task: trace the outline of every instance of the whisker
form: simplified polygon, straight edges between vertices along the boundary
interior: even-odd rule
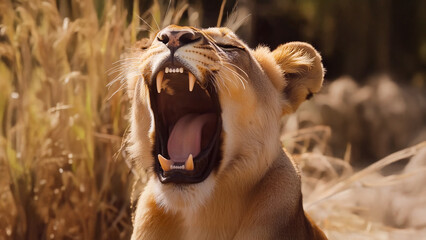
[[[136,64],[130,64],[132,63],[127,64],[121,63],[119,65],[112,67],[108,70],[105,72],[109,75],[118,71],[121,71],[126,69],[130,67],[128,66],[133,66]]]
[[[117,61],[112,64],[113,66],[105,72],[109,75],[112,73],[117,72],[117,70],[123,70],[127,68],[128,68],[129,64],[131,66],[133,66],[140,62],[141,62],[139,58],[137,59],[122,59]]]
[[[129,67],[125,66],[119,66],[119,67],[112,69],[111,69],[107,71],[107,75],[110,76],[118,72],[122,72]]]
[[[242,77],[244,76],[240,76],[242,75],[240,74],[235,70],[230,67],[231,66],[232,66],[236,66],[227,62],[225,62],[222,66],[226,68],[232,72],[234,74],[242,79],[246,82],[248,81]],[[226,66],[228,65],[226,64],[230,65],[230,66]],[[248,77],[247,73],[246,76]]]
[[[225,65],[222,65],[225,69],[229,70],[240,82],[245,90],[245,87],[246,89],[244,82],[247,83],[248,83],[246,79],[245,79],[237,72],[231,68],[227,66],[224,64],[229,64],[227,63],[223,64]]]
[[[235,76],[235,72],[234,74],[230,69],[226,68],[226,66],[222,66],[225,68],[221,71],[223,71],[225,76],[231,75]],[[226,78],[227,80],[227,82],[231,82],[233,83],[235,87],[239,87],[238,86],[236,82],[231,80],[230,78]],[[230,73],[227,72],[229,71]]]
[[[108,87],[108,89],[113,85],[118,82],[124,82],[125,80],[125,74],[126,73],[122,72],[107,84],[106,87]]]
[[[153,27],[146,21],[140,16],[137,17],[141,20],[150,28],[151,32],[154,32],[155,31]]]
[[[132,63],[127,64],[121,63],[119,66],[113,67],[107,71],[107,75],[110,76],[118,72],[121,72],[120,75],[124,73],[125,72],[137,71],[138,70],[137,66],[139,65]]]
[[[116,95],[114,94],[116,94],[122,90],[125,89],[125,84],[122,84],[110,97],[109,96],[107,100],[109,100],[107,101],[111,100],[112,97]]]
[[[225,80],[220,74],[216,74],[215,76],[219,77],[221,81],[216,81],[223,86],[226,90],[228,93],[228,95],[231,95],[230,91],[227,85],[226,86],[226,82],[229,82]],[[218,87],[220,87],[219,84]]]
[[[123,71],[119,74],[112,80],[106,85],[109,88],[107,89],[111,88],[111,86],[118,82],[125,83],[127,77],[132,78],[139,75],[137,71],[131,68],[129,68],[129,71]],[[125,75],[130,74],[127,76]]]
[[[217,82],[216,76],[213,76],[213,80],[212,83],[214,87],[216,92],[218,92],[218,89],[216,81]]]
[[[220,88],[221,88],[218,84],[224,85],[223,86],[227,91],[229,95],[231,95],[228,87],[224,84],[225,82],[223,78],[219,75],[218,74],[214,74],[211,70],[207,68],[207,69],[210,73],[212,77],[213,75],[215,78],[215,82],[214,80],[213,82],[215,87],[215,89],[217,93]],[[221,81],[218,81],[218,79],[216,79],[216,77],[219,77]]]
[[[219,83],[218,88],[221,88],[219,85],[223,86],[221,87],[227,90],[226,91],[228,92],[228,95],[232,95],[231,94],[228,87],[227,86],[225,82],[226,82],[219,74],[218,77],[219,77],[221,81],[216,81]]]
[[[247,78],[249,77],[247,73],[245,71],[235,64],[232,63],[228,61],[229,62],[225,62],[228,64],[239,69],[242,73],[244,73]]]
[[[239,74],[233,70],[228,67],[225,68],[228,68],[239,81],[245,90],[246,86],[245,88],[245,83],[248,83],[246,79],[245,79]]]
[[[115,64],[120,63],[125,61],[132,60],[140,60],[140,57],[131,57],[127,58],[123,58],[118,60],[112,63]]]

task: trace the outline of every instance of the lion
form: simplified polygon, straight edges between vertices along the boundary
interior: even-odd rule
[[[131,100],[130,131],[128,138],[128,149],[136,173],[148,173],[147,182],[137,202],[134,217],[132,239],[180,239],[185,240],[198,239],[326,239],[325,235],[309,218],[303,211],[300,175],[295,165],[280,143],[280,119],[283,115],[294,112],[300,104],[321,89],[324,73],[320,55],[311,45],[301,42],[292,42],[281,45],[272,52],[266,45],[251,49],[227,27],[201,29],[171,25],[158,32],[155,36],[134,50],[127,63],[126,80]]]

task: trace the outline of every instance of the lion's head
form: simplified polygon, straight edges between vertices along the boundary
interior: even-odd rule
[[[238,189],[259,179],[281,151],[279,119],[282,115],[295,111],[302,102],[320,90],[324,73],[320,56],[310,44],[295,42],[284,44],[271,52],[268,47],[260,46],[253,51],[228,28],[215,28],[201,29],[171,25],[159,32],[145,47],[133,52],[132,60],[127,63],[127,78],[132,100],[131,127],[129,150],[134,160],[135,170],[147,169],[153,181],[156,201],[167,209],[194,208],[208,200],[217,185],[223,184],[230,185]]]

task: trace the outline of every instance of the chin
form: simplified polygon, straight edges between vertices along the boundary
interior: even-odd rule
[[[203,181],[199,183],[193,184],[164,184],[159,181],[152,181],[155,200],[158,205],[167,211],[174,213],[191,214],[197,211],[204,206],[213,193],[215,185],[215,176],[212,174]]]

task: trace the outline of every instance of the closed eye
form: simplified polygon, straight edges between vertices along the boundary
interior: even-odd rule
[[[216,45],[225,50],[244,50],[244,48],[242,47],[229,44],[219,44],[217,43]]]

